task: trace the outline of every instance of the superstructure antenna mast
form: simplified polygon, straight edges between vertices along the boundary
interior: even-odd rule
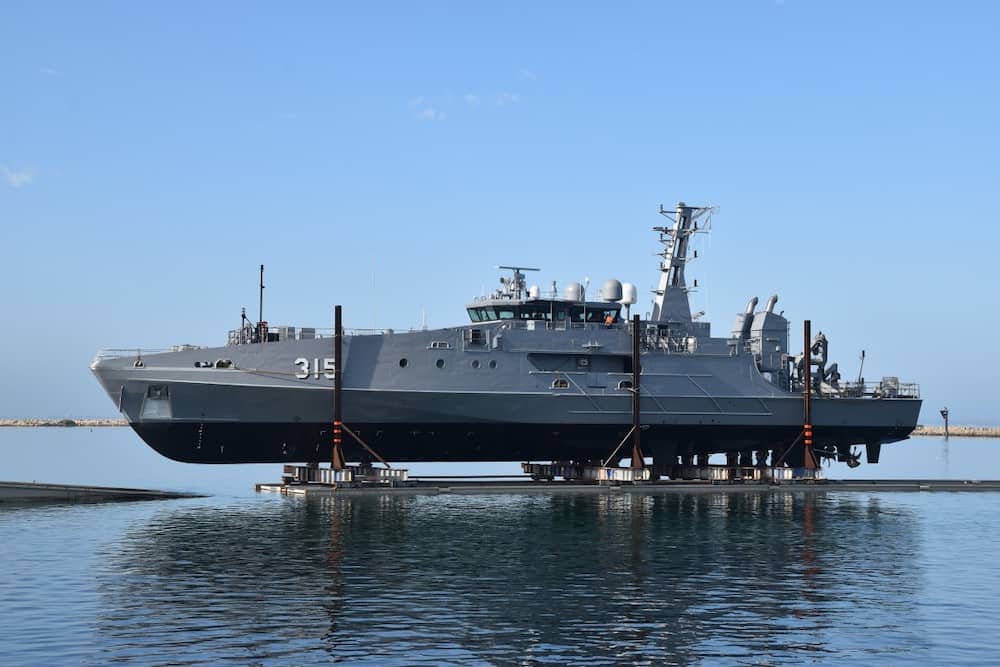
[[[659,213],[670,220],[672,224],[653,228],[659,235],[659,240],[664,247],[659,254],[664,258],[660,265],[661,273],[658,288],[654,291],[655,297],[651,316],[651,320],[656,321],[690,324],[692,320],[688,293],[697,287],[697,281],[689,288],[685,281],[684,270],[687,262],[697,259],[697,250],[689,256],[688,251],[691,237],[698,233],[707,233],[711,228],[712,216],[716,207],[691,207],[680,201],[672,212],[661,205]]]
[[[528,271],[538,271],[541,269],[521,266],[507,266],[501,265],[496,267],[497,269],[510,270],[513,272],[513,278],[509,280],[505,278],[501,278],[501,284],[503,284],[509,297],[519,300],[523,297],[526,290],[526,282],[523,272]]]
[[[263,303],[263,292],[265,287],[264,282],[264,266],[262,263],[260,266],[259,291],[259,312],[258,325],[263,321],[262,311]]]

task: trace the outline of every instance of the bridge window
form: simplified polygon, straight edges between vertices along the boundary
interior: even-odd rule
[[[620,308],[602,308],[598,307],[594,308],[585,308],[582,306],[574,306],[570,308],[570,319],[575,322],[585,322],[606,323],[609,316],[612,322],[619,322],[619,316]]]
[[[514,303],[509,305],[476,307],[467,309],[472,322],[519,319],[518,320],[550,321],[564,321],[606,323],[609,316],[615,322],[620,322],[620,306],[616,304],[602,304],[591,307],[569,302],[533,300],[525,303]]]

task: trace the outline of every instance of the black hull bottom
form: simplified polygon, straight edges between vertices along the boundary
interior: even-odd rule
[[[596,461],[606,458],[627,433],[628,426],[611,425],[467,424],[444,423],[415,426],[363,424],[349,424],[381,456],[392,462],[548,461],[553,460]],[[269,463],[327,461],[331,458],[332,426],[328,424],[226,422],[143,422],[131,426],[154,450],[173,460],[194,463]],[[700,426],[652,426],[642,432],[644,454],[665,460],[676,456],[764,450],[783,451],[793,443],[801,431],[796,427]],[[864,443],[879,444],[905,439],[913,429],[908,427],[815,428],[817,450]],[[361,461],[366,452],[345,432],[343,446],[347,461]],[[801,455],[793,450],[787,460],[792,466]],[[623,458],[631,451],[627,444],[621,449]]]

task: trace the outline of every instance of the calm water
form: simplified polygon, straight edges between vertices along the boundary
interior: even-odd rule
[[[253,495],[243,481],[274,478],[277,467],[198,468],[147,457],[126,432],[18,430],[0,432],[0,478],[41,479],[36,458],[48,463],[49,481],[123,482],[121,466],[144,466],[148,486],[222,487],[220,496],[192,500],[0,509],[0,664],[323,664],[338,661],[384,664],[638,663],[775,664],[808,662],[891,663],[990,663],[998,652],[1000,495],[991,493],[874,494],[775,492],[621,495],[372,496],[306,500]],[[917,477],[944,477],[938,441],[912,442],[912,460],[937,461]],[[1000,442],[951,440],[947,469],[971,465],[965,458]],[[978,463],[976,478],[1000,477],[994,462]],[[889,468],[869,468],[883,477],[905,476]]]

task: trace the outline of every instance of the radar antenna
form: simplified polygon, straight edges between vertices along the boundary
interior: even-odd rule
[[[526,292],[526,281],[523,272],[528,271],[540,271],[540,269],[527,267],[499,265],[495,268],[513,271],[513,277],[509,279],[501,277],[500,282],[503,286],[496,294],[502,298],[510,298],[516,300],[522,299]]]

